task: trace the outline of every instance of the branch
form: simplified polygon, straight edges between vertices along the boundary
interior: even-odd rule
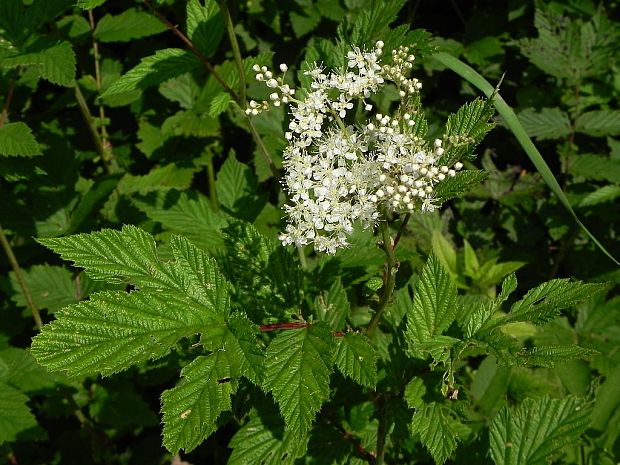
[[[306,328],[311,326],[311,324],[304,322],[278,322],[280,323],[265,324],[259,326],[259,331],[263,332],[267,332],[279,330],[293,330]],[[345,333],[341,331],[333,331],[332,333],[334,337],[344,337]]]
[[[15,76],[11,78],[9,84],[7,94],[4,104],[2,108],[2,112],[0,114],[0,128],[3,126],[8,117],[8,111],[13,99],[14,91],[16,84],[16,80]]]

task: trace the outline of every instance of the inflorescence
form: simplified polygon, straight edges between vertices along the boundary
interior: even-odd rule
[[[463,164],[457,162],[451,166],[438,164],[444,152],[443,141],[437,138],[432,145],[416,135],[415,102],[422,85],[417,79],[408,76],[415,58],[406,46],[393,50],[391,64],[380,65],[384,44],[380,40],[370,52],[355,46],[347,55],[347,64],[344,70],[326,72],[321,66],[314,65],[304,73],[311,78],[310,89],[304,89],[303,97],[296,98],[296,90],[283,82],[288,66],[280,64],[282,75],[277,76],[265,66],[254,65],[257,80],[273,90],[268,101],[258,102],[251,100],[245,112],[249,115],[257,115],[273,106],[289,105],[291,118],[286,135],[288,144],[283,153],[285,176],[283,182],[292,202],[285,207],[288,223],[280,238],[283,243],[301,246],[313,243],[316,250],[331,253],[348,245],[347,237],[351,234],[356,221],[364,227],[375,226],[388,211],[401,212],[432,211],[439,206],[434,194],[436,185],[448,177],[453,177]],[[364,112],[372,112],[374,106],[366,100],[389,82],[398,88],[400,103],[393,116],[376,113],[361,124],[348,124],[358,104]]]

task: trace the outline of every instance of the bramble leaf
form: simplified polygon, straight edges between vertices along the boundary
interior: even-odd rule
[[[156,51],[155,55],[152,55],[141,60],[140,64],[133,68],[116,81],[112,83],[102,95],[102,97],[109,97],[118,94],[123,94],[132,91],[143,90],[149,87],[158,85],[172,78],[177,77],[193,70],[199,67],[200,63],[191,53],[181,49],[169,48]]]
[[[568,114],[562,111],[558,108],[542,108],[539,113],[533,109],[529,108],[519,113],[519,120],[530,137],[534,137],[539,140],[552,139],[560,139],[568,135],[573,131]]]
[[[0,58],[0,65],[5,67],[12,68],[20,66],[32,66],[40,77],[54,84],[69,87],[74,85],[76,66],[76,61],[75,54],[70,43],[65,41],[61,41],[50,45],[46,43],[42,44],[36,42],[20,54]]]
[[[160,33],[167,29],[165,25],[154,16],[146,12],[135,9],[129,9],[116,16],[107,14],[99,20],[93,34],[96,39],[104,43],[111,42],[128,42],[132,40]]]
[[[286,331],[277,335],[270,344],[265,355],[266,367],[264,386],[265,390],[270,391],[278,404],[288,430],[296,440],[302,440],[311,426],[318,411],[330,394],[329,377],[332,371],[333,358],[332,349],[334,342],[329,329],[321,325],[313,325],[303,329]]]
[[[432,254],[427,261],[415,289],[413,306],[407,315],[407,326],[405,334],[411,353],[417,353],[416,344],[431,340],[435,336],[441,335],[452,323],[456,314],[457,303],[456,299],[457,295],[456,286],[437,258]]]
[[[71,376],[94,374],[109,375],[124,370],[137,363],[165,356],[179,339],[199,333],[208,325],[223,321],[222,317],[203,305],[197,303],[184,294],[171,292],[143,293],[105,292],[92,295],[90,300],[69,306],[57,313],[57,320],[45,326],[33,340],[32,353],[38,362],[51,370],[65,370]]]
[[[222,38],[225,29],[218,5],[214,0],[206,0],[203,7],[202,1],[196,0],[189,0],[187,3],[187,35],[202,53],[207,57],[213,54],[217,48]]]
[[[28,397],[16,389],[0,382],[0,446],[5,442],[11,442],[16,440],[20,434],[22,434],[28,430],[37,427],[37,421],[27,405]]]
[[[335,358],[336,365],[342,374],[352,379],[359,384],[366,387],[374,387],[377,381],[376,352],[365,336],[361,334],[352,333],[348,333],[338,340],[338,346]]]
[[[587,427],[590,421],[591,407],[578,398],[570,397],[559,399],[552,399],[546,397],[538,399],[526,399],[515,409],[504,408],[495,418],[490,428],[490,439],[491,455],[496,465],[542,465],[548,463],[549,459],[558,454],[565,445],[573,442]]]
[[[218,350],[207,356],[199,356],[181,370],[182,380],[179,385],[172,389],[166,391],[162,394],[163,430],[163,444],[170,452],[175,453],[182,449],[187,452],[192,450],[217,429],[216,420],[222,412],[231,409],[231,395],[236,391],[238,382],[232,378],[231,368],[225,351]]]
[[[25,123],[18,122],[4,124],[0,129],[0,156],[9,157],[31,157],[41,155],[41,150],[30,129]]]
[[[413,433],[419,434],[421,442],[430,452],[437,465],[443,465],[457,448],[458,430],[455,426],[457,420],[451,416],[454,414],[446,407],[435,402],[423,405],[414,415],[411,426]]]

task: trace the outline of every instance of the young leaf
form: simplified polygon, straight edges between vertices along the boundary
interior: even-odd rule
[[[0,383],[0,446],[5,442],[11,442],[17,440],[22,433],[37,426],[37,421],[27,405],[28,397],[19,391],[3,383]]]
[[[338,339],[338,346],[335,358],[336,365],[342,374],[352,379],[359,384],[366,387],[374,387],[377,381],[376,352],[375,350],[364,335],[355,333],[348,333],[343,337]]]
[[[172,389],[166,391],[161,395],[164,428],[163,429],[163,444],[171,453],[176,453],[181,449],[188,452],[194,449],[199,445],[212,433],[217,429],[216,421],[221,413],[231,409],[231,395],[237,390],[237,380],[232,378],[231,368],[225,351],[218,350],[207,356],[199,356],[181,370],[182,380],[179,385]]]
[[[258,188],[258,183],[250,167],[238,161],[234,153],[230,153],[217,175],[216,186],[217,196],[223,208],[229,213],[236,217],[250,221],[254,220],[266,202],[256,195]]]
[[[544,283],[531,290],[519,301],[513,305],[510,312],[504,320],[504,323],[519,321],[527,321],[536,324],[542,324],[558,316],[561,310],[571,306],[580,301],[588,298],[605,289],[606,284],[586,284],[579,282],[573,282],[568,279],[555,279]]]
[[[343,329],[350,310],[350,305],[347,296],[346,291],[343,286],[339,276],[332,284],[327,292],[323,292],[315,301],[315,306],[319,319],[326,322],[331,328],[338,331]]]
[[[421,442],[430,452],[436,464],[443,465],[457,448],[458,431],[454,424],[458,421],[453,418],[450,410],[446,407],[435,402],[423,405],[414,415],[411,426],[413,433],[419,434]]]
[[[101,18],[98,22],[94,32],[94,37],[98,40],[105,43],[110,42],[128,42],[132,40],[160,33],[167,29],[165,25],[154,16],[146,12],[135,9],[129,9],[116,16],[107,14]]]
[[[530,137],[535,137],[539,140],[552,139],[560,139],[568,135],[573,131],[568,114],[562,111],[558,108],[542,108],[539,113],[534,110],[529,108],[519,113],[518,117],[525,130]]]
[[[600,188],[592,192],[585,196],[579,204],[580,207],[584,207],[596,205],[606,202],[610,202],[614,200],[620,196],[620,186],[616,185],[608,185]]]
[[[264,386],[265,390],[270,391],[278,404],[288,430],[296,440],[302,440],[311,426],[320,407],[330,394],[329,377],[332,371],[333,358],[332,349],[334,343],[330,330],[324,326],[313,325],[303,329],[286,331],[277,335],[270,344],[265,355],[266,367]]]
[[[179,49],[169,48],[156,51],[155,55],[144,58],[139,64],[113,83],[108,88],[102,95],[102,97],[107,97],[132,91],[145,89],[149,87],[158,85],[170,79],[191,71],[199,67],[200,63],[192,53]]]
[[[472,188],[481,183],[488,177],[488,172],[480,170],[466,170],[457,172],[455,176],[446,178],[445,180],[437,184],[435,191],[435,197],[442,202],[453,198],[458,197],[471,190]]]
[[[206,0],[204,7],[201,0],[189,0],[187,3],[187,35],[202,53],[207,57],[213,54],[217,48],[221,40],[225,29],[218,5],[215,0]]]
[[[620,110],[599,110],[587,112],[579,116],[575,122],[575,129],[579,132],[594,136],[614,136],[620,134]]]
[[[48,81],[54,84],[69,87],[74,85],[76,66],[76,58],[70,43],[64,41],[43,47],[39,44],[36,44],[27,49],[21,54],[0,58],[0,65],[11,68],[22,66],[33,66],[39,76]]]
[[[66,370],[69,375],[76,376],[100,373],[105,376],[124,370],[137,363],[162,357],[167,354],[179,339],[199,333],[208,325],[223,321],[222,316],[181,293],[165,292],[132,292],[106,292],[92,295],[90,299],[68,307],[57,313],[57,320],[43,327],[42,331],[33,339],[32,352],[38,362],[51,370]]]
[[[435,256],[431,255],[427,261],[420,279],[415,288],[413,307],[407,315],[407,326],[405,334],[412,352],[416,351],[416,344],[430,340],[435,336],[440,335],[448,328],[453,321],[456,313],[456,299],[457,295],[456,286]]]
[[[534,366],[553,367],[566,361],[582,359],[598,353],[594,350],[574,345],[557,345],[555,346],[538,346],[530,348],[523,357],[526,364]]]
[[[276,411],[272,412],[258,412],[254,410],[250,414],[250,420],[235,433],[228,446],[233,450],[226,464],[231,465],[246,465],[250,464],[271,465],[292,465],[298,457],[302,456],[306,450],[305,440],[300,442],[293,438],[290,431],[284,428],[284,424]]]
[[[559,399],[552,399],[546,397],[538,399],[527,399],[513,411],[506,406],[495,418],[490,429],[490,439],[491,455],[496,465],[541,465],[546,463],[566,445],[573,443],[587,427],[590,421],[591,407],[578,398],[570,397]]]
[[[30,129],[25,123],[19,122],[3,124],[0,128],[0,156],[9,157],[31,157],[41,155],[41,150]]]
[[[418,377],[414,377],[406,386],[404,394],[404,398],[407,404],[411,408],[420,409],[424,406],[423,397],[426,392],[426,388],[422,379]]]

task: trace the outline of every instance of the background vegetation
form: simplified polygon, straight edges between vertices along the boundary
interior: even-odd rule
[[[181,350],[107,378],[47,373],[29,353],[32,336],[62,308],[100,291],[118,289],[120,285],[100,283],[63,261],[36,241],[130,224],[154,234],[164,257],[173,256],[167,242],[174,232],[212,254],[242,257],[224,267],[224,273],[240,283],[237,298],[250,294],[246,311],[272,315],[268,323],[282,320],[269,308],[293,306],[291,289],[273,289],[276,278],[266,273],[263,264],[234,251],[253,246],[233,241],[232,218],[250,222],[263,236],[275,239],[282,228],[283,193],[252,133],[256,132],[278,168],[284,144],[284,111],[268,113],[249,124],[208,69],[212,64],[234,89],[240,82],[223,22],[211,20],[200,1],[44,0],[1,0],[0,9],[0,238],[5,253],[0,256],[0,449],[2,458],[11,464],[169,463],[173,456],[161,446],[160,393],[176,384],[180,370],[190,359],[192,340],[178,344]],[[434,251],[456,284],[464,301],[497,296],[501,280],[515,271],[520,283],[515,298],[548,279],[573,277],[590,283],[607,282],[602,290],[540,327],[515,322],[510,333],[525,345],[577,344],[591,353],[585,360],[571,360],[547,367],[500,366],[492,356],[473,356],[457,368],[456,407],[468,427],[451,461],[458,464],[491,463],[488,426],[502,408],[573,395],[586,398],[592,411],[583,440],[560,444],[552,456],[557,463],[614,464],[620,459],[620,270],[585,235],[543,181],[511,133],[498,118],[497,126],[478,147],[479,157],[468,167],[488,170],[486,182],[434,214],[414,214],[401,240],[396,302],[390,318],[399,319],[428,255]],[[620,71],[617,59],[620,48],[619,4],[583,0],[540,2],[526,0],[461,2],[442,0],[393,2],[395,24],[425,29],[433,35],[433,46],[461,58],[494,84],[502,79],[501,94],[514,109],[585,224],[615,257],[620,257],[618,199],[620,195]],[[305,60],[329,59],[324,39],[334,41],[338,28],[381,3],[368,0],[254,0],[229,4],[242,54],[251,63],[286,63],[297,70]],[[338,275],[354,322],[365,322],[368,306],[379,290],[384,257],[369,234],[358,234],[353,247],[331,259],[309,254],[309,271],[303,272],[307,295],[297,296],[303,306],[319,295],[335,300],[333,282]],[[357,447],[356,459],[363,460],[377,433],[366,404],[346,404],[359,394],[338,374],[341,385],[319,417],[320,431],[311,438],[308,463],[348,463],[342,456],[318,453],[322,448]],[[479,92],[421,50],[413,72],[424,84],[422,95],[431,137],[441,135],[446,117]],[[216,433],[185,457],[188,462],[223,464],[244,439],[238,434],[248,415],[242,391]],[[153,77],[147,73],[127,88],[119,88],[119,77],[161,49],[179,49]],[[433,463],[433,458],[415,435],[386,459],[387,463]],[[267,95],[249,74],[248,97],[260,99]],[[345,414],[349,428],[342,432],[331,419]],[[545,463],[545,456],[511,463],[517,465]],[[395,420],[394,436],[407,435],[407,427]],[[264,398],[265,410],[272,409],[272,400]],[[376,104],[389,106],[389,94]]]

